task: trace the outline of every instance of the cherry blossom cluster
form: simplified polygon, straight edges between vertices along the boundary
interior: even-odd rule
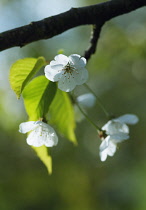
[[[50,62],[50,64],[45,67],[45,74],[46,78],[53,82],[58,82],[58,88],[62,90],[62,91],[69,92],[73,90],[77,85],[81,85],[87,81],[88,77],[88,72],[86,68],[85,69],[86,63],[86,59],[77,54],[73,54],[69,56],[68,57],[62,54],[58,54],[60,55],[55,56],[54,60]],[[32,121],[21,123],[19,127],[19,132],[24,133],[28,133],[28,136],[26,140],[28,145],[34,146],[35,147],[39,147],[43,145],[50,147],[56,146],[58,142],[58,138],[56,133],[54,129],[49,125],[40,120],[38,121]]]
[[[50,64],[46,66],[44,71],[47,79],[53,82],[58,82],[58,88],[65,92],[69,92],[73,90],[77,85],[82,85],[87,81],[88,77],[88,72],[86,68],[85,69],[86,63],[86,59],[77,54],[73,54],[68,57],[62,54],[58,54],[60,55],[55,56],[54,60],[50,62]],[[120,117],[109,120],[101,129],[97,129],[101,140],[102,141],[99,148],[99,153],[101,161],[105,161],[108,156],[112,156],[116,153],[117,145],[118,144],[125,140],[129,139],[129,129],[128,124],[136,124],[138,121],[138,116],[131,114],[127,114]],[[28,133],[28,136],[26,140],[27,144],[35,147],[39,147],[43,145],[47,147],[52,147],[58,144],[58,137],[54,129],[49,125],[41,120],[38,121],[32,121],[21,123],[19,127],[19,132],[24,133]],[[79,122],[84,119],[86,114],[87,110],[95,105],[97,99],[93,93],[89,93],[76,97],[76,104],[74,104],[74,108],[75,118],[77,122]],[[81,109],[83,110],[81,113]]]
[[[101,137],[102,142],[100,146],[100,155],[101,161],[105,161],[108,155],[109,156],[113,156],[115,153],[117,148],[117,144],[122,142],[123,141],[128,139],[129,137],[129,126],[128,128],[127,124],[135,124],[138,122],[138,118],[136,115],[130,114],[126,114],[122,116],[111,120],[106,123],[102,128],[102,131],[105,132],[105,136],[107,137]]]

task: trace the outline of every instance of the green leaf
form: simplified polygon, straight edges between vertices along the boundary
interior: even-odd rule
[[[12,66],[10,70],[10,83],[11,87],[16,94],[19,99],[23,90],[26,85],[32,78],[37,72],[40,68],[46,64],[45,59],[42,57],[38,57],[40,58],[27,58],[21,59],[15,62]]]
[[[40,146],[42,147],[32,147],[36,153],[37,155],[44,164],[45,165],[47,169],[49,174],[52,174],[52,159],[50,155],[48,153],[48,149],[44,146]]]
[[[29,116],[29,120],[37,121],[39,118],[45,118],[46,115],[48,111],[50,105],[55,95],[56,91],[56,83],[51,82],[44,76],[41,76],[34,78],[25,88],[22,95],[23,95],[25,107],[27,112]],[[48,150],[46,146],[42,146],[40,147],[32,147],[35,151],[37,155],[47,168],[49,174],[53,173],[52,172],[52,159],[50,155],[48,155]]]
[[[64,135],[64,136],[75,144],[77,144],[77,143],[74,131],[75,127],[74,113],[71,101],[70,100],[67,93],[62,91],[58,89],[55,97],[51,105],[49,110],[50,118],[50,123],[53,124],[54,124],[60,133]]]
[[[29,117],[29,120],[37,120],[40,118],[45,118],[45,116],[47,113],[50,105],[55,95],[56,91],[56,83],[54,83],[50,81],[44,76],[39,76],[35,78],[34,78],[25,88],[22,95],[23,95],[25,107]]]

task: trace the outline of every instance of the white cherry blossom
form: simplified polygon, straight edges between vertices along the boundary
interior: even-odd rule
[[[109,156],[113,156],[115,154],[117,146],[117,144],[129,138],[128,134],[121,133],[117,133],[119,134],[108,135],[102,142],[99,149],[100,149],[100,154],[99,152],[101,160],[101,161],[105,161],[108,155]]]
[[[48,147],[52,147],[56,145],[57,145],[58,141],[58,137],[57,137],[56,133],[52,127],[45,123],[41,121],[28,121],[30,122],[25,122],[20,124],[19,128],[19,132],[24,133],[30,132],[26,140],[28,145],[34,146],[35,147],[39,147],[43,145],[47,146]]]
[[[117,118],[111,120],[106,123],[102,128],[102,129],[105,133],[106,137],[104,138],[102,138],[102,142],[99,149],[100,149],[100,155],[101,161],[105,161],[107,157],[108,156],[112,156],[115,154],[117,146],[117,144],[129,138],[129,126],[128,128],[127,124],[136,124],[138,121],[139,120],[137,116],[132,114],[128,114],[121,116]]]
[[[91,93],[87,93],[82,95],[81,95],[76,98],[78,99],[76,99],[79,104],[80,105],[84,108],[90,108],[94,106],[96,101],[96,97]]]
[[[86,68],[85,67],[86,63],[86,59],[77,54],[73,54],[69,56],[68,57],[62,54],[58,54],[60,55],[55,56],[54,60],[50,62],[50,64],[45,67],[45,77],[51,81],[56,82],[58,81],[58,88],[62,90],[62,91],[69,92],[73,90],[76,86],[77,85],[81,85],[87,81],[88,77],[88,72]]]

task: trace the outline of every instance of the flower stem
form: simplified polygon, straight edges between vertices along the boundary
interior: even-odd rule
[[[76,102],[77,107],[78,107],[81,112],[85,117],[88,121],[89,122],[99,131],[101,131],[101,128],[94,123],[87,115],[83,110],[80,105]]]
[[[96,98],[99,105],[109,120],[110,116],[110,115],[103,105],[100,99],[89,86],[85,83],[84,85]]]

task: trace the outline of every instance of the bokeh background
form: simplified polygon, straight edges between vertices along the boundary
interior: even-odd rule
[[[9,70],[11,65],[17,60],[26,57],[36,57],[43,56],[48,60],[52,60],[59,49],[64,49],[64,54],[69,55],[74,53],[83,54],[88,45],[89,41],[91,26],[83,26],[72,29],[64,33],[49,40],[38,41],[21,48],[16,47],[0,53],[0,210],[7,210],[77,210],[146,210],[146,125],[146,34],[146,9],[142,8],[127,14],[113,19],[105,24],[102,30],[96,54],[90,60],[87,66],[90,76],[88,83],[100,98],[109,112],[117,116],[127,113],[133,113],[137,115],[140,120],[138,124],[130,127],[130,139],[121,144],[114,157],[109,157],[105,162],[101,162],[99,158],[99,150],[100,140],[95,129],[85,120],[77,124],[76,131],[78,142],[78,147],[73,146],[69,141],[61,137],[58,146],[51,149],[51,154],[53,158],[53,174],[49,177],[45,167],[25,141],[26,136],[19,133],[18,128],[19,124],[27,120],[27,116],[23,104],[22,100],[17,100],[15,95],[11,89],[9,83]],[[0,32],[24,25],[67,10],[73,7],[85,6],[101,2],[96,0],[53,0],[0,0]],[[102,126],[107,120],[99,106],[98,105],[87,112],[95,122]],[[83,87],[76,89],[77,94],[85,93],[88,91]]]

